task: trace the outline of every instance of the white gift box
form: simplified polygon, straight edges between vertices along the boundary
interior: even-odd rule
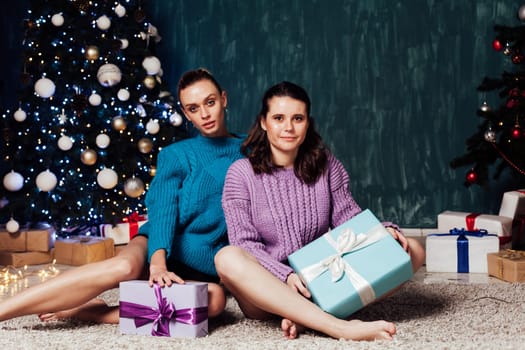
[[[450,211],[444,211],[438,215],[438,232],[448,232],[455,228],[464,228],[470,231],[484,229],[490,234],[494,234],[499,237],[501,248],[511,243],[512,237],[512,229],[513,219],[505,216],[482,214],[478,215],[466,212]],[[473,227],[469,227],[467,220],[472,217]]]
[[[525,215],[525,190],[519,190],[513,191],[505,192],[503,196],[502,202],[500,207],[499,216],[502,216],[510,218],[515,218],[521,215]]]
[[[487,258],[487,253],[494,253],[499,251],[499,238],[495,235],[488,234],[483,236],[451,234],[431,234],[426,237],[426,270],[429,272],[442,272],[487,273],[488,269]],[[459,230],[451,230],[458,232]]]
[[[129,243],[130,239],[137,235],[138,230],[141,226],[147,222],[147,218],[143,218],[146,220],[136,222],[124,223],[120,223],[114,226],[110,224],[104,224],[100,225],[100,231],[102,237],[111,238],[114,240],[114,244],[117,245],[125,244]]]

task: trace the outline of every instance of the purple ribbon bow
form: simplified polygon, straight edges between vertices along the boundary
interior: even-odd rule
[[[162,290],[158,284],[154,284],[154,290],[158,308],[124,301],[120,301],[120,317],[134,319],[135,327],[141,327],[153,321],[152,332],[150,333],[154,336],[170,336],[169,324],[172,320],[186,324],[195,325],[207,319],[208,307],[187,308],[176,310],[173,303],[169,303],[167,299],[162,296]]]

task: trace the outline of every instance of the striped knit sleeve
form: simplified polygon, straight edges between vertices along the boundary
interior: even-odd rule
[[[179,209],[177,205],[180,185],[186,172],[171,148],[166,148],[159,153],[157,164],[157,172],[153,180],[147,193],[145,202],[148,209],[148,233],[148,260],[149,262],[154,252],[160,249],[164,249],[168,258],[171,254],[172,244],[176,230],[176,221]]]
[[[342,163],[331,154],[329,154],[328,172],[332,201],[332,209],[331,226],[336,227],[342,224],[362,211],[362,210],[353,197],[350,190],[350,181],[349,176]]]
[[[253,223],[251,212],[253,209],[250,200],[250,193],[253,189],[253,172],[248,161],[242,160],[233,164],[228,171],[225,182],[223,193],[222,204],[228,230],[228,237],[231,245],[239,246],[255,257],[262,266],[282,281],[286,281],[287,276],[293,271],[290,267],[278,261],[267,252],[266,247],[260,234]]]

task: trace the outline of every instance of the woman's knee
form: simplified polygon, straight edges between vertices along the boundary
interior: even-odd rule
[[[242,248],[230,245],[223,248],[215,255],[214,261],[217,272],[222,277],[226,274],[232,273],[234,271],[239,267],[239,263],[243,258],[244,254],[244,250]]]
[[[120,281],[138,279],[141,275],[144,268],[145,262],[145,257],[142,257],[130,255],[119,255],[114,257],[110,268]]]

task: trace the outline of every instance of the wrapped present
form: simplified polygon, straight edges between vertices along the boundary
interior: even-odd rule
[[[113,239],[100,237],[86,236],[78,236],[65,239],[60,239],[55,242],[54,256],[58,264],[74,265],[76,266],[107,259],[114,256],[114,244]]]
[[[453,211],[444,211],[438,215],[438,225],[437,230],[440,232],[448,232],[453,229],[458,228],[463,228],[468,231],[485,230],[490,234],[494,234],[498,236],[500,245],[500,248],[510,247],[512,240],[512,233],[513,219],[505,216],[483,214],[463,212]]]
[[[106,224],[100,225],[100,231],[102,236],[105,237],[112,238],[116,245],[127,244],[132,238],[138,234],[138,228],[147,222],[147,216],[139,215],[137,213],[133,213],[133,214],[125,218],[124,218],[123,222],[116,225]]]
[[[169,287],[160,287],[156,284],[151,288],[147,281],[139,280],[120,282],[119,325],[121,334],[133,334],[176,337],[200,337],[208,335],[208,290],[207,283],[188,281],[184,284],[174,284]]]
[[[494,234],[488,234],[486,230],[468,231],[461,229],[452,229],[448,233],[428,234],[426,240],[426,268],[428,272],[487,273],[487,253],[499,252],[499,238]]]
[[[525,249],[525,190],[508,191],[504,193],[500,208],[499,215],[511,218],[513,219],[512,232],[512,249]]]
[[[525,216],[525,190],[517,190],[515,191],[510,191],[504,193],[499,212],[499,216],[509,217],[510,218],[514,218],[518,216]]]
[[[507,249],[496,253],[487,254],[488,274],[497,278],[510,282],[525,282],[525,251]]]
[[[0,251],[22,252],[26,251],[27,235],[25,231],[19,231],[13,233],[1,230],[0,233]]]
[[[23,252],[27,251],[44,252],[49,252],[54,243],[54,230],[51,228],[44,228],[40,229],[23,229],[14,233],[4,231],[0,231],[0,251],[4,251]]]
[[[52,251],[46,252],[8,252],[0,251],[0,265],[8,266],[21,267],[27,265],[35,265],[44,264],[52,262],[53,258]]]
[[[340,318],[346,318],[353,313],[402,284],[413,276],[412,264],[409,256],[400,245],[369,210],[365,210],[346,222],[323,235],[287,257],[290,265],[306,284],[312,295],[312,299],[321,309]]]

